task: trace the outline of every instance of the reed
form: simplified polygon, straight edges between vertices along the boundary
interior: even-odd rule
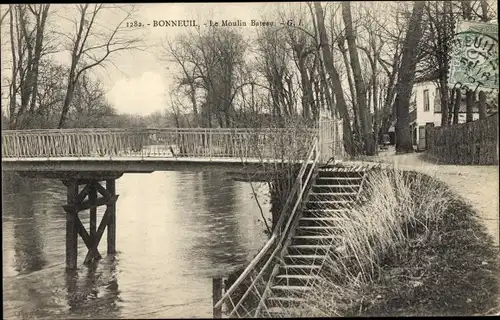
[[[287,316],[294,317],[327,316],[351,316],[360,314],[353,312],[353,307],[363,306],[365,288],[375,286],[384,276],[384,267],[392,260],[411,259],[411,252],[407,248],[425,244],[439,229],[446,211],[454,199],[454,195],[440,182],[424,175],[392,169],[379,169],[371,172],[366,180],[361,198],[364,199],[348,211],[335,213],[334,217],[338,220],[336,228],[329,232],[341,239],[332,241],[327,258],[324,263],[318,278],[313,285],[313,290],[305,297],[305,301],[295,308],[283,308]]]

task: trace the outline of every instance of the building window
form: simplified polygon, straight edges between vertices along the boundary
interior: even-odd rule
[[[440,89],[438,86],[435,91],[434,102],[434,111],[441,110],[441,94]]]
[[[430,103],[429,90],[424,90],[423,94],[424,98],[424,112],[429,111],[430,109]]]

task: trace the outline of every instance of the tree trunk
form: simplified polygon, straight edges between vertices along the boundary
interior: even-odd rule
[[[376,60],[375,59],[374,74],[375,74],[372,79],[373,95],[373,107],[374,111],[373,128],[373,136],[375,148],[375,152],[378,152],[378,136],[379,118],[378,103],[379,99],[378,84],[377,86],[376,74],[377,68],[376,64]]]
[[[447,124],[450,125],[452,124],[453,112],[454,108],[454,104],[456,92],[455,90],[447,89],[450,97],[449,100],[448,107],[447,105],[448,111],[448,119]]]
[[[196,98],[196,92],[193,84],[191,84],[191,89],[190,96],[192,104],[193,115],[194,119],[194,123],[195,127],[200,127],[200,120],[199,118],[197,105]]]
[[[467,90],[466,95],[466,122],[468,123],[473,121],[473,112],[474,96],[474,92],[471,90]]]
[[[75,84],[71,79],[68,79],[68,84],[64,102],[59,122],[58,126],[58,130],[59,129],[63,128],[66,122],[67,118],[67,116],[71,102],[72,101],[75,88]]]
[[[346,152],[353,155],[352,135],[352,131],[349,117],[341,83],[339,75],[334,65],[332,52],[331,52],[324,23],[324,15],[323,10],[319,1],[314,3],[320,39],[320,45],[322,49],[323,60],[324,60],[326,69],[331,78],[332,85],[335,96],[338,109],[343,120],[344,140]]]
[[[463,18],[467,20],[471,20],[472,18],[472,8],[471,1],[469,0],[462,0],[461,2],[462,14]]]
[[[299,61],[298,63],[300,76],[301,76],[302,96],[302,100],[303,114],[308,121],[311,117],[311,113],[313,98],[312,85],[308,77],[307,70],[305,66],[305,56],[299,56]]]
[[[453,124],[458,124],[459,117],[459,113],[461,101],[461,93],[460,89],[454,89],[455,91],[454,112],[453,110]]]
[[[481,19],[483,22],[487,22],[489,21],[488,10],[488,5],[487,0],[481,0],[480,3],[482,11],[482,14]]]
[[[422,28],[421,24],[425,2],[421,1],[415,1],[413,5],[413,11],[409,23],[404,46],[401,67],[398,78],[396,103],[396,115],[397,119],[396,126],[396,151],[399,153],[413,152],[413,148],[409,118],[409,107],[411,94],[413,86],[417,61],[417,50],[422,34]]]
[[[471,90],[467,90],[466,93],[466,122],[471,122],[473,121],[473,117],[472,110],[473,112],[474,92]],[[470,0],[462,0],[461,3],[463,18],[466,20],[472,20],[472,5]]]
[[[439,49],[437,54],[437,58],[439,70],[440,92],[441,109],[442,111],[441,126],[444,127],[448,125],[451,114],[448,109],[450,104],[448,85],[448,69],[450,61],[449,52],[450,51],[449,44],[453,35],[449,32],[453,30],[452,22],[454,18],[452,11],[452,5],[450,1],[443,3],[443,17],[439,25],[436,26],[438,37],[437,35]]]
[[[10,38],[12,57],[12,74],[11,83],[9,87],[9,129],[15,129],[16,125],[16,118],[15,114],[16,110],[16,94],[17,88],[16,84],[17,78],[16,79],[17,71],[17,60],[15,48],[14,17],[14,5],[10,4],[9,6],[10,10],[9,9],[10,29]]]
[[[347,43],[350,56],[351,65],[353,72],[354,81],[356,89],[356,100],[358,107],[361,127],[364,145],[364,150],[366,155],[372,155],[375,153],[375,149],[372,131],[372,123],[370,117],[370,111],[367,104],[366,89],[361,70],[361,66],[359,60],[359,56],[357,51],[355,35],[352,24],[352,17],[350,7],[350,2],[344,1],[346,2],[342,2],[342,14],[345,26]]]
[[[35,50],[33,60],[33,65],[31,101],[30,104],[26,126],[27,124],[28,126],[30,121],[33,116],[36,104],[38,89],[39,67],[42,54],[45,25],[49,10],[50,4],[46,5],[42,5],[41,12],[41,17],[37,15],[37,24],[36,31]]]
[[[447,83],[446,79],[441,78],[440,81],[440,99],[442,116],[441,119],[441,126],[445,128],[448,124],[448,119],[449,115],[448,112],[448,108],[449,100]]]
[[[387,132],[395,119],[396,119],[395,105],[394,100],[396,92],[395,88],[396,84],[396,79],[399,69],[400,63],[398,57],[398,52],[396,52],[393,57],[391,68],[392,68],[390,72],[386,69],[388,77],[388,83],[386,87],[385,93],[385,97],[383,105],[383,109],[384,114],[389,112],[390,116],[386,118],[386,120],[380,130],[384,132]]]
[[[356,92],[351,73],[351,69],[349,67],[349,62],[347,54],[347,50],[344,45],[345,38],[338,39],[338,45],[340,50],[342,54],[343,60],[346,67],[348,83],[351,97],[354,119],[353,124],[354,126],[353,131],[356,135],[360,133],[359,120],[359,115],[356,100]]]

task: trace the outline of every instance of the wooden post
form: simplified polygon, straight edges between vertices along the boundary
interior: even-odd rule
[[[116,205],[117,204],[113,203],[108,205],[109,213],[109,217],[107,229],[107,254],[114,254],[116,251]],[[107,179],[106,182],[106,188],[110,195],[111,196],[115,196],[116,192],[115,183],[115,179]]]
[[[483,119],[486,118],[486,96],[485,92],[481,91],[479,93],[479,119]]]
[[[96,239],[97,227],[97,207],[93,207],[91,208],[90,209],[90,220],[89,233],[92,240],[95,244]],[[89,200],[91,204],[95,204],[97,199],[97,192],[96,187],[92,184],[95,183],[99,183],[98,181],[94,181],[90,183],[89,192]]]
[[[64,182],[67,188],[67,198],[66,221],[66,270],[73,270],[77,268],[78,240],[77,218],[76,198],[78,194],[78,184],[76,180],[69,180]]]
[[[222,279],[223,278],[219,277],[217,278],[213,278],[212,284],[213,284],[212,288],[213,298],[213,318],[219,319],[222,318],[222,307],[215,308],[216,303],[222,298]]]
[[[466,123],[472,122],[473,120],[473,113],[474,95],[474,91],[470,90],[467,90],[466,95]]]

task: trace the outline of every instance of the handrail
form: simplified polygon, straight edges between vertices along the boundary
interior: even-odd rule
[[[257,281],[261,278],[265,270],[270,264],[281,248],[291,225],[295,218],[298,206],[302,202],[302,198],[319,158],[318,138],[314,137],[311,148],[306,157],[296,178],[289,195],[280,213],[280,216],[275,226],[271,237],[264,246],[244,270],[232,285],[215,305],[214,308],[220,308],[223,304],[246,278],[262,259],[272,246],[276,244],[275,248],[258,274],[230,313],[230,317],[241,304]],[[310,170],[305,182],[303,179],[309,164],[311,164]],[[295,202],[290,214],[287,214],[290,206],[295,198]],[[282,227],[286,223],[285,228]]]
[[[2,130],[2,135],[40,133],[70,133],[77,132],[75,133],[88,132],[135,132],[133,133],[141,132],[145,133],[164,132],[195,132],[199,133],[208,132],[227,132],[229,133],[234,132],[238,133],[245,132],[275,132],[288,131],[294,128],[288,128],[290,127],[278,128],[280,127],[272,128],[265,127],[261,128],[189,128],[183,128],[168,127],[164,128],[75,128],[53,129],[38,129],[16,130]],[[304,130],[312,133],[316,133],[315,128],[305,128]]]
[[[363,187],[364,187],[367,175],[366,171],[365,171],[361,182],[360,185],[360,186],[356,195],[356,201],[359,201],[360,199],[361,194],[363,191]],[[371,169],[373,170],[373,169],[381,167],[381,164],[379,164],[377,165],[372,167]]]
[[[226,128],[221,129],[201,128],[172,128],[156,129],[144,128],[142,129],[67,129],[45,130],[16,130],[2,131],[2,158],[51,158],[105,157],[111,160],[115,157],[139,157],[143,158],[180,156],[187,157],[212,157],[255,158],[260,155],[267,159],[279,159],[286,155],[305,151],[304,144],[315,134],[308,128],[276,128],[256,129]],[[298,141],[299,145],[288,146]],[[278,150],[272,146],[282,146]],[[172,146],[179,149],[175,151]]]

